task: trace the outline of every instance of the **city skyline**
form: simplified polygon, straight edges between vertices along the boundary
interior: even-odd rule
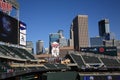
[[[29,4],[26,5],[26,3],[28,3],[27,0],[26,1],[18,0],[18,1],[20,5],[20,20],[26,23],[27,25],[27,40],[29,41],[33,41],[33,42],[35,46],[36,41],[39,40],[43,40],[45,45],[45,47],[49,47],[49,33],[55,33],[60,29],[62,29],[64,32],[65,37],[68,39],[70,38],[69,35],[70,37],[69,29],[70,31],[70,26],[74,17],[78,15],[82,15],[83,14],[88,15],[88,28],[89,38],[91,37],[98,36],[98,21],[104,18],[106,18],[110,20],[110,26],[111,32],[114,32],[116,36],[117,39],[119,39],[119,28],[120,24],[119,23],[120,19],[119,17],[120,11],[117,10],[120,8],[119,2],[120,4],[120,1],[118,0],[112,1],[114,0],[109,1],[109,2],[106,0],[97,1],[99,0],[93,1],[86,1],[88,0],[80,1],[63,1],[65,0],[59,1],[54,1],[56,0],[51,1],[45,0],[47,1],[38,1],[40,0],[32,1],[34,0],[29,1]],[[34,6],[32,5],[35,4]]]

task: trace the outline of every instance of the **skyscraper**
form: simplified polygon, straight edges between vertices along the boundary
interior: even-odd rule
[[[44,41],[40,40],[39,39],[36,43],[36,54],[40,54],[43,53],[44,45]]]
[[[73,31],[73,24],[72,22],[70,29],[70,37],[69,42],[69,46],[72,46],[73,48],[74,44],[73,41],[74,43]]]
[[[81,46],[82,47],[88,47],[89,43],[88,38],[88,16],[86,15],[80,15],[76,16],[73,20],[73,29],[74,43],[74,48],[75,50],[79,50]]]
[[[60,38],[64,38],[63,31],[64,30],[58,30],[58,32],[60,36]]]
[[[52,46],[50,45],[54,42],[60,43],[59,42],[60,34],[58,33],[50,33],[49,38],[49,50],[51,54],[51,52]]]
[[[33,42],[31,41],[26,41],[26,49],[29,51],[27,52],[34,53],[34,49]]]
[[[98,23],[99,27],[99,36],[102,37],[108,36],[109,37],[110,30],[109,27],[109,20],[107,19],[102,19],[104,20],[100,20]]]
[[[103,46],[103,38],[98,36],[96,37],[91,37],[90,39],[90,43],[91,47],[98,47]]]

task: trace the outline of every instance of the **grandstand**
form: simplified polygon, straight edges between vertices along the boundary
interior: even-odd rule
[[[77,68],[77,70],[91,70],[91,69],[95,71],[96,69],[97,71],[100,70],[98,71],[103,70],[118,70],[119,72],[120,68],[120,62],[118,58],[109,56],[108,57],[106,56],[94,54],[89,53],[85,53],[81,52],[83,53],[75,52],[69,52],[69,54],[67,54],[65,58],[68,59],[70,59],[71,63],[74,64],[72,63],[76,64],[77,62],[77,65],[75,65]]]
[[[35,57],[25,49],[11,46],[9,45],[0,45],[0,56],[4,56],[3,57],[5,56],[11,59],[14,58],[12,59],[17,59],[30,60],[35,60]]]
[[[56,79],[57,77],[54,78],[53,75],[55,74],[59,77],[61,77],[57,74],[62,74],[62,72],[65,72],[63,77],[68,76],[68,74],[73,74],[77,76],[73,76],[74,80],[89,80],[88,77],[90,78],[92,75],[95,79],[95,80],[99,79],[101,77],[107,78],[105,77],[109,75],[112,76],[114,78],[119,77],[120,69],[120,61],[118,57],[112,56],[88,53],[73,51],[68,51],[66,55],[63,59],[63,60],[68,61],[70,61],[63,64],[59,62],[52,63],[48,61],[45,62],[47,63],[39,63],[39,60],[36,59],[33,54],[30,53],[24,48],[16,46],[4,44],[0,44],[0,79],[12,79],[17,77],[22,76],[22,78],[29,78],[28,75],[34,76],[36,75],[40,77],[37,78],[41,77],[41,80],[45,77],[49,79],[45,79],[47,80],[51,80],[49,77],[49,76],[53,78],[51,79]],[[71,80],[73,78],[67,78]],[[101,75],[104,74],[106,75]],[[24,76],[27,75],[26,77]],[[107,79],[102,79],[105,80]],[[62,79],[64,80],[64,78]],[[40,75],[39,74],[40,72]]]
[[[48,61],[45,63],[39,63],[39,60],[36,59],[33,54],[30,53],[23,47],[5,44],[0,44],[0,79],[12,79],[13,77],[16,78],[15,76],[19,76],[27,74],[31,74],[35,73],[37,74],[38,72],[42,72],[42,73],[50,71],[65,71],[70,70],[70,67],[66,66],[68,65],[57,63],[48,63]]]
[[[34,63],[38,61],[34,58],[33,54],[29,53],[26,49],[15,47],[8,45],[3,44],[5,45],[1,44],[0,44],[0,68],[1,66],[0,72],[2,73],[3,72],[7,72],[12,71],[15,69],[11,66],[13,65],[17,64],[15,65],[18,67],[20,66],[17,66],[18,64],[21,65],[19,64],[24,64],[29,61],[29,62]]]

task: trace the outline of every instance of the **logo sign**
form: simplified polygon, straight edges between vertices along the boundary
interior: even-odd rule
[[[0,7],[3,12],[10,11],[12,10],[12,5],[11,4],[6,2],[2,0],[0,0]]]
[[[100,47],[102,48],[99,48],[99,52],[103,53],[105,51],[104,48]]]
[[[50,45],[52,46],[52,50],[51,53],[52,51],[52,56],[57,57],[59,56],[59,43],[55,42],[54,42]]]
[[[26,24],[20,21],[19,25],[20,33],[26,34]]]

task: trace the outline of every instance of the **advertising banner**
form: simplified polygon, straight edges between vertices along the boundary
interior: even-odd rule
[[[117,56],[117,48],[113,46],[114,47],[81,47],[80,50],[82,52],[87,52],[91,53],[100,54],[112,56]]]
[[[13,10],[12,9],[12,5],[9,3],[5,1],[7,0],[0,0],[0,9],[4,12]]]
[[[20,34],[20,45],[22,45],[26,46],[26,35],[21,33]]]

